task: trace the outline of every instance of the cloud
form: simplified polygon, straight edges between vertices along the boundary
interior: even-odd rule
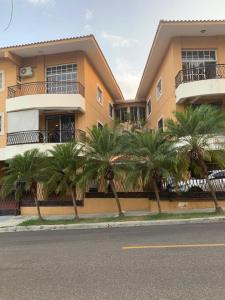
[[[106,32],[102,32],[101,34],[102,38],[103,38],[109,42],[112,46],[112,47],[116,48],[120,48],[129,47],[133,45],[138,43],[138,40],[134,39],[125,38],[125,37],[118,35],[113,35]]]
[[[85,12],[85,20],[88,21],[92,20],[93,18],[93,12],[91,10],[87,9]]]
[[[44,4],[46,4],[53,1],[51,0],[25,0],[28,2],[35,5]]]
[[[116,60],[114,72],[115,72],[115,76],[123,92],[126,99],[132,99],[135,97],[137,89],[141,76],[141,70],[136,69],[133,65],[125,59],[120,58]]]

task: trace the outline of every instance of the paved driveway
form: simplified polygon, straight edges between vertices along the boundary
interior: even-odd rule
[[[0,228],[3,227],[13,226],[17,225],[22,222],[22,221],[30,218],[31,217],[16,216],[12,216],[8,215],[10,216],[0,216]]]

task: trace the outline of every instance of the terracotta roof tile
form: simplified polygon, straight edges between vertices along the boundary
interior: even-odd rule
[[[44,44],[58,42],[63,41],[67,41],[80,39],[84,39],[94,37],[92,34],[90,35],[86,35],[74,37],[63,38],[51,40],[49,40],[37,42],[28,43],[16,45],[12,45],[1,47],[0,48],[1,49],[17,48],[27,46],[31,46]]]

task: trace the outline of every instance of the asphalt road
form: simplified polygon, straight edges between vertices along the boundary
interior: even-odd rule
[[[151,299],[198,299],[225,299],[225,223],[211,224],[160,226],[98,230],[78,230],[18,233],[0,233],[0,299],[8,300],[15,299],[69,299],[94,299],[98,300],[105,299]],[[156,246],[156,248],[123,248],[130,246]],[[170,248],[163,248],[166,244]],[[180,245],[185,245],[182,249]]]

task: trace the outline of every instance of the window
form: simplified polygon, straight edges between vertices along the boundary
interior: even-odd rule
[[[127,107],[119,107],[121,108],[116,108],[115,111],[115,116],[116,120],[117,120],[123,123],[123,122],[127,122],[128,120],[128,111]]]
[[[116,108],[115,111],[115,119],[119,121],[120,121],[120,109]]]
[[[97,88],[97,101],[101,104],[103,104],[103,94],[102,90],[98,87]]]
[[[212,173],[211,179],[224,179],[225,177],[225,172],[223,171],[217,173],[213,174]]]
[[[132,122],[136,122],[143,121],[145,120],[145,116],[146,112],[145,111],[145,107],[137,106],[132,106],[134,107],[130,107],[130,119]]]
[[[140,121],[145,121],[146,117],[146,111],[145,107],[139,107],[139,117]]]
[[[76,93],[76,86],[75,82],[77,81],[77,65],[75,64],[63,64],[65,65],[60,65],[48,67],[47,66],[46,70],[47,92],[59,94],[67,93],[67,94],[71,93]]]
[[[216,51],[214,50],[182,50],[182,68],[184,72],[184,81],[202,80],[206,79],[215,78],[216,76]]]
[[[67,142],[72,141],[74,138],[75,124],[74,115],[66,114],[62,115],[47,115],[45,118],[46,129],[47,135],[47,141],[52,143]]]
[[[151,113],[151,97],[147,102],[146,108],[147,112],[147,118]]]
[[[113,106],[110,102],[109,107],[109,115],[112,119],[113,117]]]
[[[130,107],[130,120],[133,122],[137,122],[138,118],[138,107]]]
[[[0,92],[4,90],[4,72],[2,71],[0,71]]]
[[[97,123],[97,127],[98,129],[102,129],[103,127],[103,122],[102,124],[99,120]]]
[[[0,135],[3,135],[4,133],[4,113],[0,113]]]
[[[158,121],[158,129],[163,129],[164,123],[163,125],[164,121],[163,123],[163,118],[159,118],[161,119]]]
[[[121,114],[120,115],[120,121],[123,122],[127,122],[128,120],[128,114],[127,107],[124,107],[120,109]]]
[[[157,84],[156,89],[156,96],[158,100],[161,96],[162,94],[162,80],[160,79]]]

